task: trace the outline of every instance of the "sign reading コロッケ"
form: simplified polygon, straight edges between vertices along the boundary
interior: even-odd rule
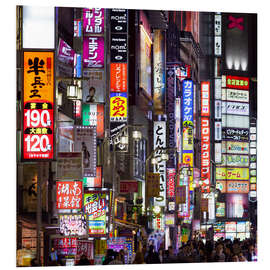
[[[54,52],[50,51],[24,51],[24,78],[23,101],[23,148],[23,159],[47,160],[53,158],[54,147]]]

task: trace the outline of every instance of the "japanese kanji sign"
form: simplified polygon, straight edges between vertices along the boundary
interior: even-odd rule
[[[182,112],[183,122],[183,126],[193,126],[193,81],[191,80],[183,80],[183,101]]]
[[[98,36],[88,36],[83,38],[83,67],[86,68],[103,68],[104,66],[104,37]]]
[[[158,197],[160,192],[160,175],[159,173],[155,173],[147,172],[147,178],[146,176],[147,186],[147,197],[149,198],[154,197]]]
[[[127,100],[127,93],[110,93],[110,121],[113,122],[126,122],[127,120],[127,105],[128,107]]]
[[[84,211],[87,215],[88,219],[89,236],[105,236],[107,232],[107,224],[106,219],[107,221],[108,203],[107,196],[108,196],[105,192],[97,191],[92,191],[94,192],[85,193],[84,196]]]
[[[83,9],[83,30],[84,34],[100,34],[104,33],[104,9],[100,8],[95,8],[91,9]]]
[[[57,209],[81,209],[82,207],[82,182],[80,181],[60,181],[56,182],[56,205]]]
[[[227,89],[223,88],[222,91],[222,100],[232,101],[241,102],[249,102],[249,91],[244,90],[232,89]]]
[[[174,198],[175,196],[175,178],[176,172],[175,168],[167,168],[167,198]]]
[[[47,160],[53,158],[54,146],[54,52],[50,51],[24,51],[24,73],[23,106],[23,140],[22,144],[23,154],[23,159]]]
[[[110,64],[111,72],[110,79],[111,87],[110,91],[113,92],[127,92],[127,63],[112,63]]]
[[[201,82],[201,116],[210,116],[210,82]]]
[[[226,88],[232,88],[236,89],[249,90],[249,78],[247,77],[231,76],[226,76]]]

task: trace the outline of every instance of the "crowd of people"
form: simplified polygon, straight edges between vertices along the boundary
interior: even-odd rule
[[[228,239],[221,239],[217,241],[208,241],[204,242],[200,240],[193,240],[188,242],[180,248],[177,254],[176,254],[171,246],[166,251],[161,247],[158,252],[155,250],[153,245],[151,245],[147,248],[146,246],[136,252],[133,264],[149,264],[172,263],[188,263],[211,262],[244,262],[255,261],[257,260],[256,243],[249,239],[241,241],[238,238],[232,241]],[[107,250],[107,254],[103,264],[125,264],[123,254],[111,250]]]

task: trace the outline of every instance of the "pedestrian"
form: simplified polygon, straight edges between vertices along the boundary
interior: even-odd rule
[[[133,264],[145,264],[144,257],[143,253],[139,251],[137,251],[135,257],[134,262],[133,260]]]
[[[119,265],[124,263],[121,261],[121,254],[120,256],[119,252],[114,252],[113,259],[114,260],[112,260],[107,264],[112,265],[114,264]]]
[[[239,257],[239,261],[244,262],[248,262],[248,261],[245,257],[241,251],[238,256]]]
[[[232,257],[232,262],[239,262],[239,259],[237,255],[235,253]]]
[[[160,263],[164,263],[164,249],[163,248],[159,248],[158,254],[159,256]]]
[[[154,246],[152,245],[149,246],[149,251],[147,256],[146,259],[146,263],[149,264],[156,264],[160,263],[159,257],[157,252],[154,251]]]
[[[105,260],[104,258],[103,265],[106,265],[110,263],[114,258],[114,251],[112,249],[108,249],[106,253]]]
[[[89,260],[85,254],[82,254],[78,263],[76,264],[79,265],[91,265],[90,261]]]

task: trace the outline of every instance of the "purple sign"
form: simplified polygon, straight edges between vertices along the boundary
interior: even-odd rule
[[[104,66],[104,38],[102,37],[94,36],[90,36],[88,37],[84,37],[83,42],[83,67],[86,68],[103,68]]]
[[[83,30],[85,34],[99,34],[104,33],[104,9],[100,8],[94,8],[92,9],[84,9],[83,12]]]
[[[73,66],[74,60],[75,51],[63,40],[61,39],[59,39],[58,52],[58,60],[62,62]]]

